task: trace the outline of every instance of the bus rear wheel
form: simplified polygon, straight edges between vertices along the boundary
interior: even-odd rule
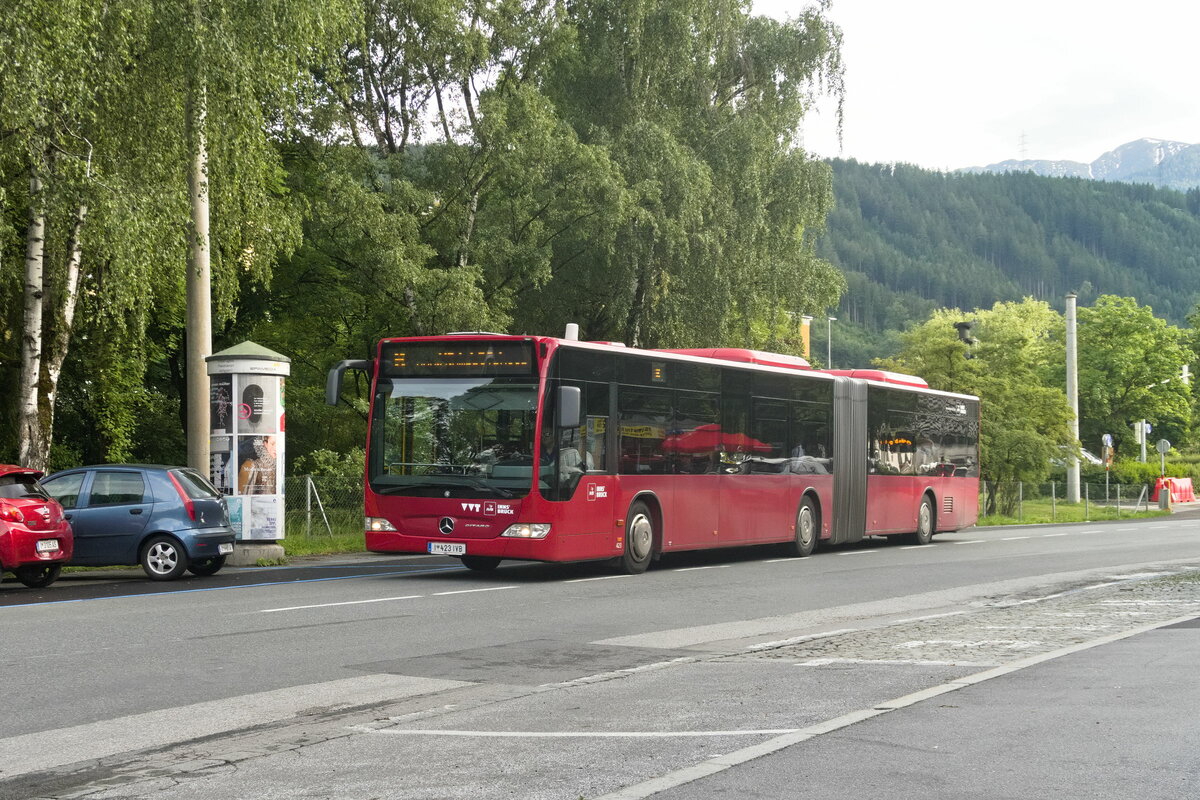
[[[934,533],[933,506],[929,495],[924,495],[919,508],[917,518],[917,530],[912,533],[906,534],[904,538],[905,543],[915,545],[925,545],[930,544]]]
[[[625,544],[623,553],[619,560],[620,567],[628,574],[639,574],[646,571],[652,558],[656,531],[653,517],[647,504],[641,501],[636,501],[631,505],[626,519]]]
[[[460,557],[464,566],[473,571],[487,572],[496,569],[501,562],[501,559],[497,557],[475,556],[466,555]]]
[[[807,557],[814,552],[819,534],[819,526],[818,515],[815,506],[810,497],[804,497],[801,502],[796,518],[794,539],[789,545],[789,553],[796,557]]]

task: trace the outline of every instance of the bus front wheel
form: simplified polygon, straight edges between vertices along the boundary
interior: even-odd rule
[[[639,574],[646,571],[652,558],[655,536],[655,528],[654,519],[648,506],[643,501],[636,501],[631,506],[627,515],[624,552],[620,559],[620,566],[627,574]]]

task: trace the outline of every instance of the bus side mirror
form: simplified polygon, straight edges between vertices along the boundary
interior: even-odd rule
[[[349,369],[363,370],[369,373],[373,370],[374,362],[370,360],[343,360],[334,366],[328,373],[326,387],[325,401],[327,405],[336,406],[341,392],[344,373]]]
[[[558,401],[558,420],[557,424],[559,428],[576,428],[581,424],[581,389],[577,387],[563,386],[559,388]]]

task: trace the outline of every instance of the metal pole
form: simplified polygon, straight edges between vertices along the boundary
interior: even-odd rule
[[[1119,519],[1121,515],[1121,484],[1118,483],[1116,487],[1116,502],[1117,518]]]
[[[1140,446],[1140,463],[1146,463],[1147,455],[1146,441],[1147,437],[1147,421],[1143,418],[1140,422],[1139,436]]]
[[[1018,482],[1018,521],[1023,521],[1023,482]]]
[[[833,316],[827,316],[827,356],[826,369],[832,369],[831,342],[831,335],[832,321],[836,321],[837,318]]]
[[[1089,505],[1090,493],[1089,484],[1084,486],[1085,497],[1084,504],[1085,508],[1084,519],[1085,522],[1089,521]]]
[[[1056,522],[1056,482],[1052,481],[1051,483],[1052,493],[1052,522]]]
[[[1066,298],[1066,388],[1068,400],[1072,412],[1071,423],[1072,438],[1077,445],[1079,437],[1079,401],[1078,388],[1076,298],[1075,293],[1067,293]],[[1077,504],[1080,499],[1080,461],[1073,452],[1069,459],[1067,471],[1067,502]]]
[[[191,157],[188,174],[189,197],[191,205],[191,228],[189,232],[189,254],[186,272],[186,420],[188,465],[203,475],[210,474],[210,381],[206,367],[206,358],[212,353],[211,310],[211,262],[210,258],[208,158],[206,138],[206,97],[202,86],[188,98],[187,119]]]

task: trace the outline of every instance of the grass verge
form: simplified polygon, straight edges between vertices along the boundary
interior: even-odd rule
[[[1141,510],[1097,503],[1087,503],[1071,504],[1064,501],[1053,503],[1048,499],[1025,500],[1018,518],[999,514],[981,517],[977,524],[981,526],[996,526],[1030,524],[1073,523],[1121,519],[1132,519],[1168,516],[1172,512],[1152,507],[1148,509],[1143,505]]]

